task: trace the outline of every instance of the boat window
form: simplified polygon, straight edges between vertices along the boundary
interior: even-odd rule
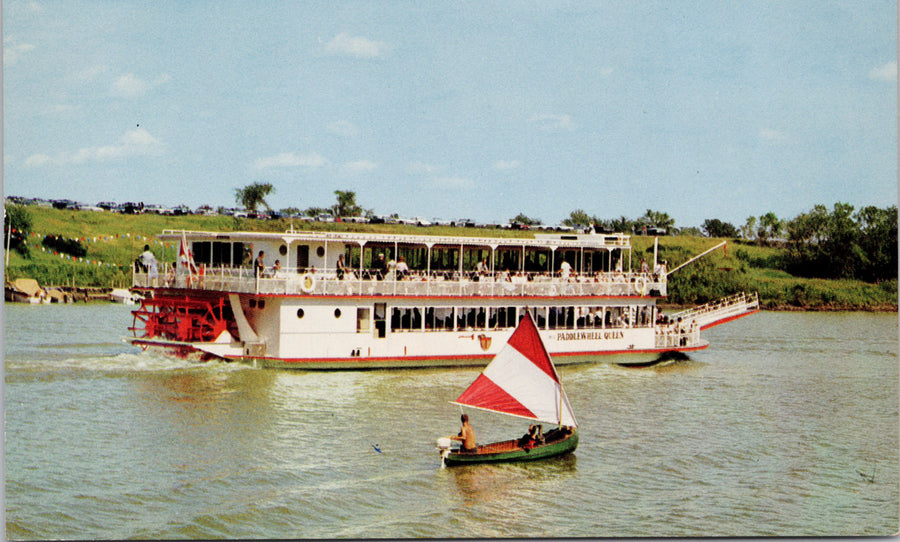
[[[370,328],[370,308],[357,308],[357,333],[367,333]]]
[[[584,328],[602,328],[603,322],[603,315],[604,311],[603,307],[595,306],[591,307],[578,307],[578,319],[576,320],[576,324],[579,329]]]
[[[559,307],[550,307],[548,313],[548,329],[573,329],[575,322],[575,312],[574,307],[557,306]]]
[[[391,310],[390,327],[391,331],[417,331],[422,329],[422,311],[417,307],[412,308],[408,307],[393,307]]]
[[[432,331],[453,330],[453,308],[445,307],[439,307],[437,308],[428,308],[425,312],[425,331]]]
[[[375,333],[377,338],[385,338],[386,334],[386,303],[374,303],[374,313]]]
[[[297,311],[297,315],[298,319],[302,319],[304,316],[304,310],[301,308],[300,307]]]
[[[252,259],[250,248],[250,246],[240,242],[236,242],[232,244],[232,257],[231,261],[233,266],[238,267],[249,263]]]
[[[492,329],[497,329],[515,327],[519,321],[516,318],[516,307],[491,307],[489,310],[489,318],[488,327]]]
[[[210,251],[211,243],[207,241],[194,241],[191,249],[194,261],[197,264],[210,264]]]
[[[341,309],[337,308],[334,310],[334,314],[335,318],[340,318],[341,314]]]

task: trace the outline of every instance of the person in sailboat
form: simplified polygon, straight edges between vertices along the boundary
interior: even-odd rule
[[[544,436],[542,432],[542,425],[538,424],[529,425],[527,433],[520,438],[518,442],[518,446],[528,451],[535,446],[544,444]]]
[[[468,414],[461,414],[461,420],[462,426],[458,435],[449,437],[450,439],[462,442],[461,451],[473,451],[477,448],[474,429],[470,424]]]

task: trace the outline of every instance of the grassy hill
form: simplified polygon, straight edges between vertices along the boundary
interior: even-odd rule
[[[291,228],[291,220],[265,221],[216,216],[197,216],[124,215],[105,212],[63,210],[29,206],[32,233],[27,239],[30,256],[24,257],[14,251],[10,254],[7,278],[31,277],[46,285],[109,286],[131,286],[130,265],[148,243],[160,261],[174,261],[178,246],[162,244],[154,237],[165,229],[232,231],[285,231]],[[670,278],[668,302],[677,306],[700,303],[739,291],[758,291],[764,308],[786,310],[897,310],[897,280],[874,284],[851,280],[827,280],[795,277],[778,268],[784,250],[776,247],[763,247],[737,240],[729,240],[725,250],[718,250],[674,273]],[[415,226],[304,222],[294,221],[293,228],[299,230],[355,231],[478,236],[531,237],[531,232],[471,228],[431,227],[424,229]],[[714,246],[723,240],[700,237],[677,236],[659,238],[658,258],[668,261],[669,269]],[[51,235],[78,240],[88,250],[82,258],[74,259],[48,249],[43,244],[44,235]],[[641,257],[653,261],[653,237],[633,236],[633,267],[638,267]]]

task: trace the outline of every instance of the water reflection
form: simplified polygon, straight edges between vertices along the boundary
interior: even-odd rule
[[[564,483],[577,473],[577,457],[574,453],[565,456],[530,462],[473,465],[449,467],[444,469],[464,503],[482,506],[497,501],[501,501],[524,492],[547,490],[546,485],[556,486]]]

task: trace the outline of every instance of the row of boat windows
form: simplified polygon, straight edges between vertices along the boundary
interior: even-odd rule
[[[462,251],[456,247],[433,247],[430,252],[425,247],[370,243],[363,248],[350,245],[337,250],[344,255],[344,266],[352,270],[377,268],[379,254],[385,255],[386,261],[404,259],[410,270],[474,270],[479,262],[485,262],[488,269],[539,272],[558,268],[563,260],[567,261],[573,269],[589,272],[613,270],[617,265],[621,265],[622,253],[601,249],[558,249],[554,255],[549,248],[536,248],[530,247],[526,250],[510,247],[505,247],[492,251],[486,247],[467,247]],[[251,265],[254,255],[251,243],[224,241],[194,241],[191,245],[193,258],[196,263],[220,267],[246,267]],[[296,249],[297,270],[308,269],[310,260],[310,246],[300,244]],[[281,245],[273,258],[285,258],[288,252],[287,246]],[[315,252],[320,259],[325,255],[325,249],[318,245]]]
[[[514,328],[526,309],[514,307],[453,307],[449,308],[391,307],[389,321],[391,331],[445,331]],[[621,306],[611,307],[597,306],[548,306],[528,308],[539,329],[590,329],[644,327],[651,327],[653,320],[653,306]]]

